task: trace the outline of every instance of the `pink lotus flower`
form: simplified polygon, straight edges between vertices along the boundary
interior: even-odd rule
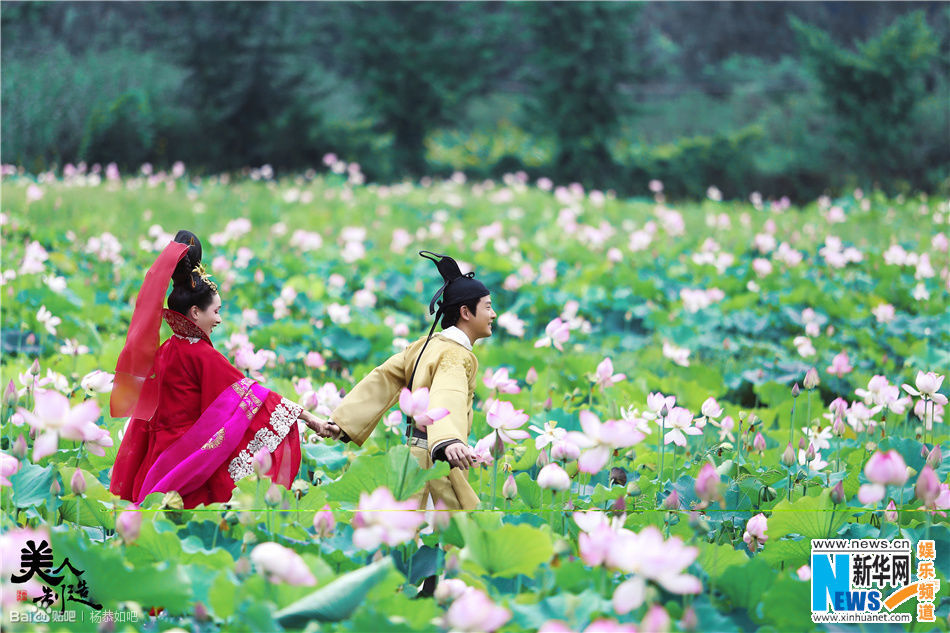
[[[114,445],[107,430],[99,427],[96,423],[100,415],[100,409],[96,400],[88,400],[71,408],[68,399],[62,394],[52,391],[36,392],[36,401],[33,413],[20,407],[19,412],[28,424],[38,432],[43,431],[37,438],[34,444],[33,462],[37,461],[56,452],[60,435],[66,439],[85,442],[91,453],[104,457],[104,448]]]
[[[826,370],[829,374],[841,377],[846,374],[851,372],[854,368],[850,365],[848,353],[844,351],[842,351],[833,358],[832,363]]]
[[[620,615],[624,615],[635,609],[639,608],[643,603],[646,591],[646,581],[644,576],[636,575],[629,578],[615,588],[612,598],[612,604],[615,612]]]
[[[305,366],[309,368],[318,369],[322,368],[326,366],[325,360],[322,355],[317,352],[312,351],[307,354],[304,361]]]
[[[497,605],[482,591],[474,588],[469,588],[451,604],[444,618],[444,624],[449,630],[461,632],[480,633],[492,633],[506,623],[511,617],[510,611]]]
[[[735,427],[735,422],[731,416],[725,416],[720,423],[710,419],[711,424],[719,428],[719,441],[721,442],[728,438],[730,441],[734,442],[735,438],[732,432]]]
[[[535,384],[538,380],[538,374],[533,366],[529,368],[526,374],[525,381],[529,386]]]
[[[647,611],[641,623],[640,627],[642,631],[653,633],[665,633],[669,631],[672,623],[671,619],[665,609],[660,604],[653,604]]]
[[[616,374],[612,373],[614,369],[612,361],[609,357],[605,357],[597,366],[595,374],[595,383],[605,389],[625,379],[627,375],[620,373]]]
[[[11,589],[10,578],[21,573],[21,551],[26,548],[29,541],[33,542],[35,546],[39,546],[44,540],[50,544],[50,535],[46,526],[41,526],[35,529],[12,526],[0,535],[0,573],[3,579],[3,591],[0,591],[0,605],[5,609],[15,608],[19,604],[15,597],[17,593]],[[43,592],[44,585],[40,584],[38,575],[34,574],[30,579],[21,584],[16,584],[17,589],[24,590],[30,598],[39,597]]]
[[[926,507],[932,506],[934,502],[940,494],[940,483],[934,470],[929,465],[925,465],[922,469],[915,485],[915,495],[922,503]]]
[[[112,391],[113,387],[114,375],[100,370],[96,370],[84,376],[81,382],[81,387],[88,392],[101,393],[108,393]]]
[[[520,409],[515,409],[511,402],[495,400],[490,406],[486,417],[488,425],[495,430],[494,434],[507,444],[515,444],[520,440],[530,437],[528,432],[519,428],[528,421],[529,416]]]
[[[625,515],[610,520],[602,511],[573,512],[573,518],[581,531],[578,537],[578,547],[581,558],[588,565],[595,567],[609,562],[611,554],[615,549],[615,545],[623,531],[623,523],[625,519]]]
[[[537,479],[537,483],[541,488],[559,491],[567,490],[570,486],[570,478],[565,470],[555,463],[550,463],[542,468],[538,474]]]
[[[403,414],[399,411],[391,411],[383,420],[386,430],[398,435],[401,431],[401,426],[403,422]]]
[[[637,633],[637,627],[632,624],[620,623],[614,620],[602,618],[592,622],[582,633]]]
[[[508,369],[504,367],[495,372],[490,368],[486,370],[483,380],[486,387],[499,393],[516,394],[521,392],[516,380],[509,378]]]
[[[115,529],[126,544],[133,542],[138,538],[140,532],[142,521],[142,514],[135,505],[131,505],[117,516],[115,525]]]
[[[494,431],[486,436],[477,441],[473,449],[473,454],[475,463],[486,465],[490,465],[494,462],[494,458],[491,453],[496,437]]]
[[[664,444],[674,443],[679,446],[686,446],[686,439],[684,434],[691,435],[702,435],[702,430],[692,425],[693,417],[691,412],[682,407],[674,407],[669,413],[665,421],[665,427],[670,429],[664,437]]]
[[[701,418],[697,419],[696,425],[701,428],[705,423],[707,419],[717,419],[723,412],[721,407],[714,398],[710,397],[703,402],[701,409]],[[701,419],[702,424],[699,423]]]
[[[535,348],[553,346],[560,351],[563,351],[563,344],[569,339],[570,331],[569,323],[561,320],[561,318],[557,317],[546,326],[545,335],[535,343]]]
[[[658,584],[669,592],[677,594],[697,594],[701,592],[702,585],[698,578],[684,572],[694,562],[699,552],[698,548],[686,546],[680,538],[675,536],[665,541],[659,529],[654,526],[646,526],[638,534],[624,529],[620,531],[616,545],[608,557],[608,565],[625,573],[639,575]]]
[[[70,481],[70,488],[73,494],[81,495],[86,491],[87,485],[82,470],[76,467]]]
[[[443,418],[449,414],[449,410],[443,407],[429,410],[429,389],[424,387],[411,392],[407,389],[403,388],[400,395],[399,402],[400,408],[405,415],[414,419],[416,426],[420,428],[431,425],[434,422]]]
[[[271,454],[267,447],[263,447],[254,453],[252,462],[255,473],[258,477],[265,477],[272,467],[273,463]]]
[[[796,572],[798,578],[803,581],[807,581],[811,580],[812,576],[812,572],[810,566],[806,564],[799,568]]]
[[[750,551],[754,552],[768,540],[766,533],[768,527],[767,523],[767,519],[764,514],[760,513],[753,517],[747,522],[745,531],[743,535],[743,540],[747,545]]]
[[[352,521],[354,527],[353,540],[354,546],[366,550],[374,550],[381,544],[392,546],[400,545],[412,539],[425,520],[424,514],[418,510],[418,503],[412,500],[397,502],[387,487],[380,487],[371,494],[361,493],[358,509]]]
[[[594,474],[600,471],[610,458],[615,448],[624,448],[635,445],[644,439],[645,435],[639,431],[632,425],[622,420],[608,420],[602,424],[597,416],[591,412],[586,410],[580,412],[580,422],[584,433],[569,432],[567,438],[581,449],[586,449],[581,455],[578,463],[579,471]]]
[[[251,372],[257,372],[264,367],[267,361],[267,356],[264,350],[259,350],[255,352],[252,347],[248,345],[238,349],[235,355],[235,366],[239,369]]]
[[[695,483],[695,490],[697,495],[702,501],[702,506],[706,507],[713,501],[718,500],[722,506],[723,500],[721,490],[722,489],[720,476],[713,464],[706,462],[698,473]]]
[[[269,582],[277,584],[279,583],[302,586],[312,586],[316,584],[316,580],[301,556],[293,550],[273,542],[266,542],[257,545],[251,552],[250,559],[259,573],[265,576]]]
[[[887,485],[901,486],[908,480],[907,466],[900,454],[896,450],[891,450],[886,453],[875,452],[865,465],[864,472],[866,476],[871,483],[862,485],[859,490],[858,497],[862,504],[874,504],[884,498]]]
[[[20,467],[20,463],[18,459],[4,452],[0,452],[0,486],[12,486],[12,482],[8,478],[16,473],[17,473]]]
[[[765,439],[760,432],[757,432],[754,438],[753,443],[753,448],[761,454],[763,453],[766,447],[766,443]]]
[[[331,536],[335,529],[335,518],[330,508],[329,504],[325,504],[319,512],[315,513],[313,524],[317,536],[321,538],[327,538]]]
[[[534,425],[529,426],[529,430],[536,432],[539,435],[535,438],[536,442],[536,447],[539,451],[549,444],[552,444],[565,438],[567,434],[567,430],[557,427],[557,421],[549,421],[544,423],[544,429],[540,428]]]
[[[660,413],[665,406],[669,411],[675,406],[676,398],[675,396],[666,396],[659,392],[650,392],[647,398],[647,407],[650,412],[644,415],[654,418],[658,418]]]
[[[918,371],[915,382],[916,389],[905,383],[902,386],[904,390],[914,396],[920,396],[934,401],[941,406],[948,404],[948,399],[938,392],[944,379],[944,375],[940,375],[933,372],[925,372]]]

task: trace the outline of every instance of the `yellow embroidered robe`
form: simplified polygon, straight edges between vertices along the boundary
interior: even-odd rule
[[[410,450],[423,468],[430,468],[433,464],[431,451],[450,440],[458,440],[467,444],[473,420],[473,400],[478,364],[476,356],[464,346],[440,334],[435,334],[426,348],[413,381],[413,390],[428,386],[430,392],[429,409],[445,407],[450,414],[427,427],[428,450],[413,445]],[[360,447],[370,435],[384,414],[397,403],[402,389],[407,386],[417,358],[425,340],[424,336],[410,345],[402,352],[395,354],[365,377],[347,394],[330,418]],[[472,510],[478,507],[478,498],[468,481],[467,471],[453,467],[447,477],[430,480],[418,498],[421,504],[425,504],[426,494],[431,494],[434,503],[441,500],[451,510]]]

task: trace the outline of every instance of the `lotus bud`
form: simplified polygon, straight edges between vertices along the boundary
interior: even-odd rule
[[[255,474],[259,477],[264,477],[272,469],[272,458],[270,453],[266,447],[263,447],[254,453],[252,463]]]
[[[670,411],[668,405],[664,404],[659,413],[660,417],[667,418],[668,416]]]
[[[15,457],[19,459],[23,458],[27,455],[28,451],[28,447],[24,436],[20,434],[14,442],[12,447],[11,454]]]
[[[844,435],[846,429],[845,424],[842,418],[836,417],[833,424],[832,429],[835,436],[840,437]]]
[[[538,374],[533,365],[527,372],[525,380],[526,384],[531,385],[535,384],[538,379]]]
[[[18,399],[18,393],[14,383],[12,379],[11,379],[6,388],[4,392],[3,403],[8,406],[12,406],[15,405]]]
[[[87,487],[85,479],[82,472],[79,468],[76,467],[70,481],[70,488],[74,495],[81,495],[86,491]]]
[[[495,438],[490,450],[490,453],[496,460],[501,458],[505,452],[505,448],[503,440],[501,438],[499,433],[495,432]]]
[[[133,542],[138,538],[140,532],[142,521],[142,513],[133,505],[126,510],[119,514],[116,520],[115,529],[126,544]]]
[[[60,484],[57,478],[54,478],[51,484],[49,489],[52,496],[57,496],[61,493],[62,489]]]
[[[807,390],[812,390],[820,384],[819,376],[817,370],[813,367],[807,371],[803,381],[803,384]]]
[[[642,491],[637,483],[632,481],[627,484],[627,494],[633,497],[636,497],[643,493]]]
[[[798,446],[799,450],[806,450],[807,448],[807,443],[806,438],[802,437],[799,439]]]
[[[626,503],[625,498],[622,496],[618,497],[612,505],[611,510],[613,513],[618,515],[626,512]]]
[[[335,529],[335,518],[330,508],[329,504],[325,504],[321,510],[315,514],[313,524],[317,535],[322,538],[326,538],[332,535]]]
[[[699,619],[694,609],[691,605],[686,608],[680,621],[680,625],[683,630],[690,633],[697,630],[699,626]]]
[[[926,457],[926,464],[934,469],[938,468],[942,461],[942,455],[941,450],[939,445],[935,445],[928,455]]]
[[[781,457],[781,463],[787,467],[792,467],[797,462],[796,457],[790,441],[786,448]]]
[[[255,533],[251,531],[246,531],[243,536],[242,541],[245,546],[250,546],[256,544],[258,541],[257,537]]]
[[[536,461],[536,465],[540,468],[542,468],[550,463],[550,458],[546,450],[541,450]]]
[[[207,608],[201,601],[195,603],[193,615],[194,619],[199,622],[207,622],[210,618]]]
[[[898,514],[896,506],[892,498],[885,509],[884,514],[884,518],[889,522],[896,522],[898,519]]]
[[[807,449],[805,453],[805,457],[806,461],[810,462],[815,459],[816,453],[814,445],[815,444],[809,443]]]
[[[843,488],[843,482],[839,481],[831,490],[830,495],[830,499],[832,500],[833,504],[838,505],[844,503],[845,499],[845,494]]]
[[[518,488],[515,480],[512,474],[509,474],[502,487],[502,494],[505,499],[512,500],[516,498],[518,494]]]
[[[763,502],[770,502],[774,500],[777,496],[777,491],[773,488],[767,485],[760,488],[760,497]]]
[[[28,374],[35,376],[39,375],[40,371],[40,366],[38,358],[33,362],[28,370]]]
[[[553,403],[551,397],[549,397],[544,401],[543,405],[543,409],[546,411],[550,411],[553,407]]]
[[[235,561],[234,567],[234,571],[238,576],[242,576],[246,575],[251,572],[251,565],[249,559],[245,557],[242,557]]]
[[[282,494],[280,488],[277,484],[272,483],[265,494],[265,503],[269,506],[275,506],[279,504],[282,499]]]
[[[667,510],[674,510],[679,509],[680,505],[679,495],[676,490],[673,490],[663,501],[662,507]]]
[[[793,398],[797,398],[800,394],[800,389],[797,382],[796,381],[791,389],[791,393],[793,397]]]
[[[766,449],[766,442],[764,436],[759,432],[757,432],[753,441],[753,446],[755,450],[761,453]]]
[[[940,482],[933,469],[929,465],[925,465],[922,470],[915,485],[915,496],[922,502],[924,506],[932,506],[940,494],[941,489]]]

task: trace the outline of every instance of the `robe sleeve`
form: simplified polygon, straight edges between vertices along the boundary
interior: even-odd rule
[[[384,413],[390,409],[398,400],[401,390],[405,385],[406,351],[394,355],[381,365],[375,368],[354,387],[331,414],[331,419],[350,440],[361,446],[373,431]]]
[[[444,407],[450,411],[448,415],[432,423],[427,429],[428,446],[433,455],[443,456],[445,447],[456,440],[467,444],[469,433],[470,410],[469,375],[475,371],[472,355],[466,349],[452,347],[446,350],[441,356],[434,373],[430,389],[429,409]]]

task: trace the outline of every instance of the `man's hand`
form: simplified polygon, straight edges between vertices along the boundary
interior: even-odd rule
[[[342,430],[335,424],[330,421],[319,418],[307,411],[303,411],[300,416],[308,427],[317,433],[320,437],[338,439]]]
[[[457,467],[466,470],[474,464],[474,457],[472,449],[466,443],[456,442],[446,447],[444,453],[446,459],[452,467]]]

